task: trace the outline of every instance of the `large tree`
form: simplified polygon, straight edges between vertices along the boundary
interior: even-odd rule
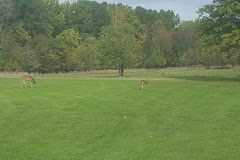
[[[103,68],[117,68],[119,69],[119,73],[121,77],[124,75],[124,70],[132,61],[133,63],[133,48],[136,40],[135,35],[135,30],[133,26],[129,24],[125,23],[124,24],[118,25],[113,25],[106,27],[102,30],[101,35],[99,41],[99,49],[102,55],[101,61],[102,63]]]
[[[240,20],[239,22],[240,16],[240,4],[239,0],[213,0],[213,3],[205,6],[203,8],[199,9],[199,13],[202,18],[200,21],[199,29],[201,37],[204,43],[202,44],[207,48],[213,48],[211,47],[216,46],[220,47],[220,51],[215,55],[221,58],[221,62],[222,64],[227,62],[227,60],[233,59],[233,55],[236,62],[236,57],[240,56],[239,55],[240,43]],[[237,52],[238,56],[235,55],[237,54],[231,54],[234,50]]]

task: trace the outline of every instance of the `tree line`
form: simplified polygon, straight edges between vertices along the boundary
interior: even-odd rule
[[[106,69],[118,69],[121,77],[123,76],[125,68],[157,68],[198,65],[221,67],[229,64],[236,66],[239,60],[240,42],[240,23],[239,18],[240,2],[233,0],[223,1],[219,0],[215,0],[210,4],[199,9],[199,18],[193,21],[180,21],[180,16],[171,10],[165,11],[148,10],[142,7],[132,8],[122,4],[109,4],[105,2],[101,3],[93,1],[79,0],[71,3],[68,1],[64,3],[60,4],[58,0],[10,0],[6,1],[0,1],[0,71],[20,71],[45,73],[60,72],[83,71]]]

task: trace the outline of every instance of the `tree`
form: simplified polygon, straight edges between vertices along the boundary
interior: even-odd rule
[[[230,33],[234,30],[239,29],[240,27],[239,16],[240,2],[237,0],[228,0],[224,1],[220,0],[214,0],[212,4],[206,5],[202,8],[200,8],[198,12],[200,16],[202,19],[200,22],[199,30],[201,34],[206,41],[206,43],[208,39],[204,36],[212,36],[217,39],[213,43],[220,43],[221,41],[221,37],[223,34]],[[213,44],[211,43],[210,43],[211,46]]]
[[[228,0],[224,1],[220,0],[214,0],[212,4],[207,5],[202,8],[199,9],[199,14],[202,18],[200,21],[199,29],[201,38],[203,42],[203,46],[208,47],[214,46],[218,46],[220,47],[221,59],[221,65],[222,65],[228,62],[227,59],[237,59],[230,56],[234,55],[236,56],[236,54],[229,53],[233,51],[233,49],[237,51],[240,47],[240,42],[239,44],[240,36],[240,20],[239,22],[240,15],[239,17],[240,4],[239,0]]]
[[[31,36],[30,38],[29,34],[23,27],[24,24],[21,22],[14,24],[13,27],[13,35],[16,41],[16,43],[17,41],[19,45],[24,46],[27,42],[31,40]]]
[[[160,10],[159,12],[155,10],[148,10],[143,8],[139,6],[137,8],[136,6],[135,12],[139,19],[140,19],[141,23],[146,25],[146,28],[150,28],[154,23],[155,21],[159,20],[163,22],[165,26],[167,31],[169,31],[177,27],[180,22],[180,18],[178,14],[176,16],[175,14],[172,10],[164,11],[165,10]]]
[[[14,9],[14,5],[11,0],[4,1],[6,0],[1,0],[0,3],[0,28],[4,30],[7,30],[11,25],[12,24],[14,23],[15,16],[16,16],[14,11],[15,7]]]
[[[0,66],[1,67],[0,70],[5,71],[21,71],[21,68],[19,59],[21,51],[21,46],[17,43],[15,38],[14,38],[12,30],[8,29],[1,33],[0,34],[0,59],[1,57],[0,61],[1,65]]]
[[[129,24],[124,24],[118,25],[114,25],[106,27],[102,30],[99,41],[99,48],[102,58],[101,56],[101,61],[103,68],[117,68],[119,69],[119,73],[121,77],[124,75],[124,70],[133,60],[133,47],[136,40],[135,37],[134,31],[134,27]]]
[[[188,66],[188,65],[192,65],[199,64],[199,56],[197,55],[199,46],[201,45],[201,41],[199,39],[197,29],[197,21],[184,21],[179,24],[179,25],[175,30],[173,34],[173,53],[175,53],[175,54],[176,61],[178,61],[176,65],[183,65],[183,63]]]
[[[58,0],[43,0],[44,4],[45,2],[45,6],[47,9],[47,14],[49,18],[49,22],[52,27],[51,33],[48,33],[50,36],[52,33],[53,37],[54,37],[62,32],[66,27],[66,21],[64,13],[63,15],[63,10],[61,6],[60,5]]]
[[[129,24],[133,27],[135,36],[138,38],[142,35],[139,33],[142,33],[144,29],[144,27],[133,9],[127,6],[121,5],[123,4],[119,4],[117,5],[109,5],[107,8],[110,18],[111,16],[111,21],[112,25],[116,25]]]
[[[156,56],[156,53],[155,55],[152,53],[157,51],[155,50],[159,50],[158,53],[161,53],[161,57],[162,57],[167,60],[167,65],[169,65],[169,66],[174,64],[174,56],[172,56],[172,32],[167,32],[167,31],[162,21],[158,20],[157,20],[151,27],[148,33],[148,36],[146,36],[146,43],[150,43],[149,46],[145,46],[150,49],[146,49],[146,56],[144,56],[149,58],[145,60],[148,61],[148,65],[148,66],[152,66],[153,65],[149,65],[149,62],[152,62],[148,60],[150,58],[151,60],[151,56]]]
[[[38,70],[40,65],[38,61],[38,59],[36,53],[32,50],[30,46],[26,46],[22,48],[22,50],[21,57],[19,57],[21,62],[21,65],[24,71],[27,71],[29,73],[34,72]]]
[[[62,4],[63,10],[63,14],[65,15],[66,21],[66,27],[75,29],[80,34],[84,33],[87,34],[98,37],[101,30],[105,25],[109,25],[110,23],[110,18],[107,12],[106,7],[107,4],[105,3],[100,4],[94,1],[83,1],[79,0],[71,4],[68,2]]]
[[[24,24],[24,28],[28,33],[29,31],[30,36],[33,37],[39,34],[47,35],[52,32],[52,27],[49,23],[49,18],[46,5],[45,4],[43,0],[12,0],[15,2],[15,6],[18,19],[18,21],[22,21]]]
[[[28,48],[30,48],[22,53],[27,54],[26,56],[32,57],[33,62],[34,60],[34,66],[30,69],[33,69],[30,71],[37,71],[41,73],[49,73],[53,72],[64,71],[65,61],[65,55],[64,55],[62,50],[63,50],[60,46],[62,45],[61,44],[57,39],[50,37],[46,35],[37,35],[39,36],[35,36],[32,40],[27,46]]]
[[[98,69],[99,62],[98,57],[99,59],[99,53],[96,46],[97,46],[97,41],[95,37],[87,37],[84,44],[86,48],[85,57],[84,56],[84,61],[86,68],[85,70],[89,70]]]
[[[151,56],[147,63],[147,67],[150,68],[159,68],[165,66],[167,62],[166,60],[161,53],[161,52],[160,48],[154,48]]]
[[[76,31],[73,29],[67,29],[69,30],[64,30],[62,33],[57,36],[56,37],[57,40],[59,40],[67,45],[74,47],[77,47],[79,44],[79,40],[80,40],[78,32],[74,32]]]
[[[136,15],[137,15],[141,22],[145,27],[144,28],[144,41],[142,49],[144,57],[143,60],[142,66],[144,67],[148,66],[153,66],[154,65],[149,65],[151,57],[151,56],[155,56],[153,54],[155,48],[160,48],[160,52],[163,57],[163,58],[167,60],[167,62],[166,66],[176,66],[179,60],[178,52],[174,52],[173,47],[173,40],[174,30],[178,25],[180,21],[180,19],[179,15],[175,15],[173,11],[169,10],[168,11],[160,10],[159,12],[155,10],[148,10],[138,6],[135,10]],[[176,50],[176,45],[175,48]]]

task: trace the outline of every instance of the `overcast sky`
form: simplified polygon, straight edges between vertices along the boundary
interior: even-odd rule
[[[182,21],[183,20],[193,20],[198,17],[198,14],[195,12],[200,8],[207,4],[211,4],[213,0],[94,0],[100,3],[104,1],[110,3],[116,3],[114,4],[120,3],[131,6],[133,8],[137,7],[135,6],[140,6],[146,9],[150,9],[159,11],[159,10],[163,9],[164,10],[173,10],[175,14],[179,14]],[[59,0],[60,2],[64,2],[66,0]],[[75,0],[71,0],[69,1],[73,1]]]

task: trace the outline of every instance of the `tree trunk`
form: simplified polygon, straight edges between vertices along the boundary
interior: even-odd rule
[[[119,70],[119,73],[120,77],[123,77],[124,73],[124,65],[122,63]]]

